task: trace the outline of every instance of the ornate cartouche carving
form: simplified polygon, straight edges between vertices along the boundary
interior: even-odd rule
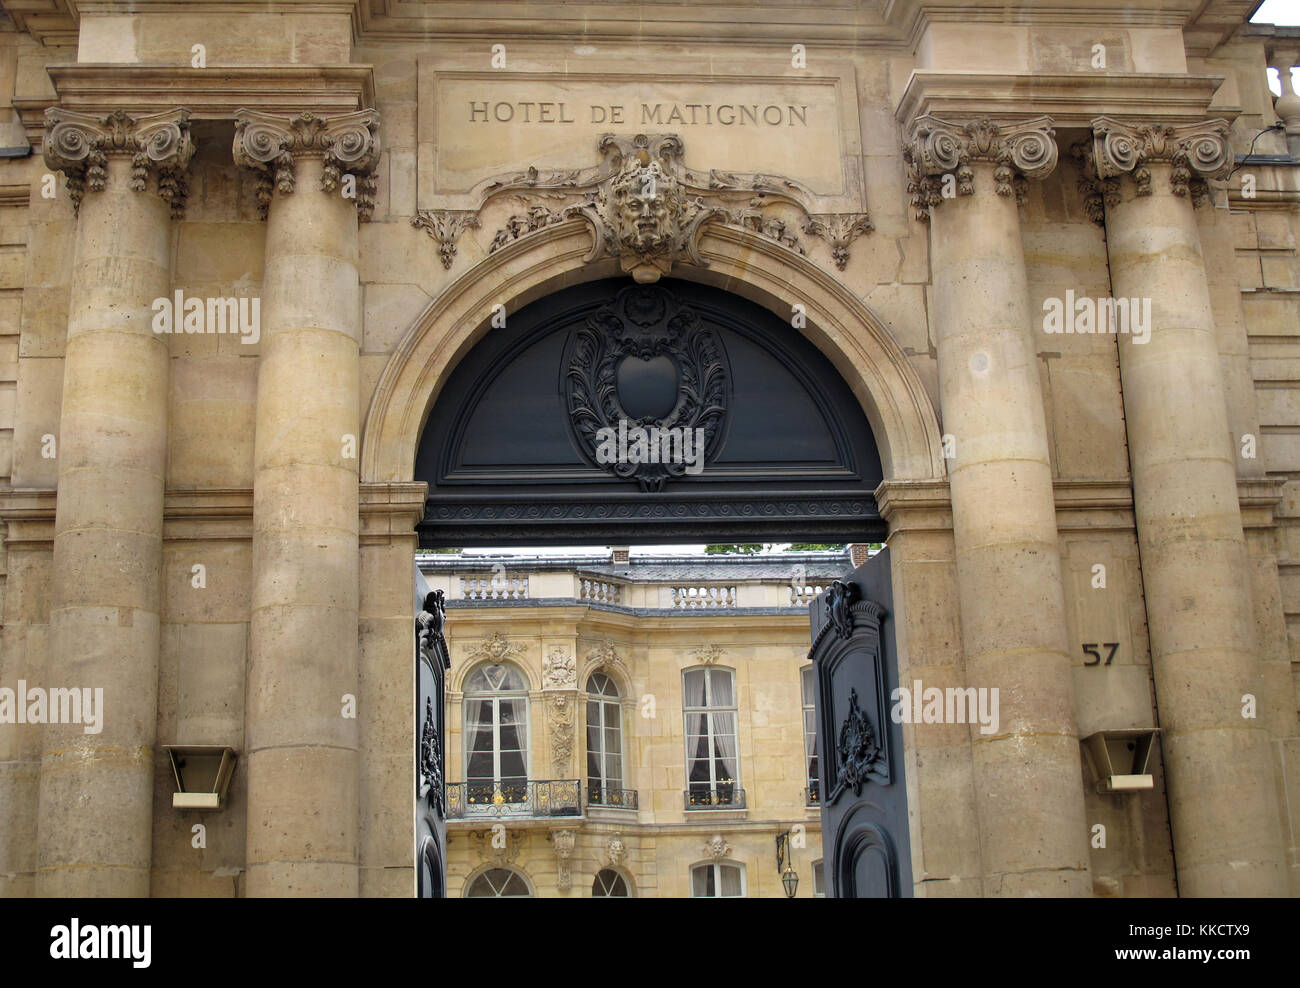
[[[362,220],[368,220],[373,212],[377,184],[373,172],[379,157],[379,113],[373,109],[324,117],[307,111],[292,117],[242,109],[237,111],[233,153],[236,164],[257,171],[259,178],[257,196],[261,215],[265,217],[274,192],[291,195],[295,190],[295,159],[305,156],[321,157],[324,164],[319,188],[326,193],[338,193],[346,175],[354,177],[357,212]]]
[[[660,492],[668,479],[701,472],[725,424],[730,398],[730,367],[720,339],[691,308],[659,285],[632,285],[620,292],[612,302],[593,313],[575,335],[566,358],[564,389],[571,430],[587,459],[618,477],[637,481],[643,491]],[[600,452],[614,434],[625,437],[655,429],[657,435],[673,434],[691,446],[691,456],[602,457]],[[625,375],[639,373],[654,376],[661,384],[658,408],[638,403],[634,389],[626,387]]]
[[[156,179],[158,195],[170,205],[172,217],[182,216],[187,189],[186,171],[196,149],[190,134],[189,109],[176,109],[132,117],[120,109],[106,116],[53,107],[46,110],[44,158],[49,168],[63,171],[75,214],[86,191],[96,192],[104,190],[107,180],[107,160],[113,156],[131,157],[131,188],[139,193],[147,190],[151,176]]]
[[[1058,151],[1050,118],[1045,116],[1017,122],[995,122],[986,117],[963,123],[949,121],[927,114],[914,120],[903,152],[916,218],[925,220],[944,197],[943,175],[952,174],[955,195],[968,196],[975,193],[972,161],[994,162],[995,192],[1002,197],[1014,196],[1023,203],[1027,190],[1026,179],[1041,180],[1051,173],[1057,163]]]
[[[836,748],[839,765],[839,775],[836,787],[827,800],[832,803],[845,788],[852,787],[855,795],[860,795],[862,786],[868,781],[872,766],[881,755],[881,749],[876,737],[874,728],[859,705],[856,689],[851,689],[849,710],[840,728]]]
[[[817,196],[799,183],[786,177],[686,168],[683,142],[676,134],[637,134],[629,138],[607,133],[598,140],[599,163],[593,167],[545,170],[534,167],[492,178],[476,186],[477,210],[421,210],[411,222],[427,231],[437,243],[445,267],[456,254],[456,242],[464,229],[474,226],[459,217],[475,214],[498,196],[522,201],[523,209],[509,216],[491,238],[490,254],[523,237],[576,218],[586,220],[594,241],[586,261],[610,255],[639,282],[655,282],[681,260],[704,266],[697,246],[704,225],[717,222],[770,239],[799,254],[807,254],[795,231],[826,240],[837,268],[847,267],[851,242],[873,228],[866,213],[811,213],[810,208]]]
[[[569,654],[565,646],[553,646],[543,661],[543,689],[576,689],[576,658]]]
[[[1181,125],[1143,124],[1130,125],[1108,117],[1093,119],[1092,161],[1097,174],[1102,180],[1127,174],[1132,176],[1137,196],[1151,195],[1151,174],[1146,165],[1152,162],[1171,164],[1170,181],[1172,194],[1182,197],[1191,196],[1196,205],[1208,198],[1206,179],[1224,177],[1233,167],[1233,152],[1228,140],[1229,126],[1227,120],[1217,119]]]

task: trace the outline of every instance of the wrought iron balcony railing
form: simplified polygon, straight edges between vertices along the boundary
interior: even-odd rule
[[[814,779],[808,780],[808,786],[804,791],[806,807],[820,806],[820,793],[818,780]]]
[[[745,808],[745,789],[729,785],[719,784],[713,788],[706,786],[693,786],[684,792],[686,810],[727,808],[740,809]]]
[[[448,819],[472,817],[557,817],[582,815],[581,780],[512,780],[503,782],[483,781],[448,783],[446,790]]]
[[[605,788],[592,785],[589,781],[587,792],[587,806],[638,810],[638,791],[634,790]]]

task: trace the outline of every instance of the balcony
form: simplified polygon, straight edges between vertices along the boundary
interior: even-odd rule
[[[580,817],[582,813],[581,780],[501,781],[449,783],[447,787],[447,819],[484,818],[525,818]]]
[[[638,791],[634,790],[604,788],[597,786],[593,786],[589,783],[587,794],[587,806],[592,807],[638,810]]]
[[[694,786],[684,792],[686,810],[741,809],[746,808],[745,789],[720,783],[712,789],[707,786]]]

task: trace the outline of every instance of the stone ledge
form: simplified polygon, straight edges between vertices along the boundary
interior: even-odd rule
[[[107,114],[119,108],[135,115],[180,107],[189,108],[192,120],[232,120],[239,108],[289,115],[309,110],[322,115],[347,113],[376,106],[373,68],[368,65],[313,65],[233,66],[198,69],[182,66],[100,63],[50,65],[46,69],[58,96],[54,99],[17,99],[13,102],[35,151],[43,146],[46,107],[57,105],[70,110]]]
[[[1055,127],[1090,127],[1095,116],[1113,116],[1126,121],[1156,120],[1171,123],[1198,121],[1212,116],[1232,120],[1242,112],[1240,106],[1210,106],[1225,77],[1165,74],[1048,73],[1036,74],[964,73],[913,70],[894,114],[904,126],[925,113],[951,120],[987,116],[997,120],[1049,115]]]

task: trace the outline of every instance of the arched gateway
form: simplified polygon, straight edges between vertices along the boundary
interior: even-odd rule
[[[934,461],[937,433],[927,399],[882,326],[811,266],[799,272],[782,256],[785,298],[769,294],[773,271],[741,279],[719,278],[733,249],[762,261],[763,248],[721,230],[713,245],[720,264],[647,285],[622,277],[603,277],[478,310],[479,324],[467,330],[474,304],[447,298],[430,308],[386,370],[367,424],[365,469],[399,471],[428,486],[418,537],[422,548],[483,545],[763,539],[881,541],[888,531],[875,497],[890,465],[923,473]],[[812,609],[818,736],[828,769],[821,806],[831,895],[910,895],[912,878],[902,727],[888,718],[888,696],[899,681],[888,551],[857,572]],[[442,887],[427,873],[439,847],[440,804],[424,785],[416,796],[420,894]],[[421,661],[416,700],[423,763],[429,737],[439,734],[440,686]],[[417,417],[423,424],[410,466],[382,456]],[[801,280],[830,296],[831,305],[803,302],[791,320],[790,285]],[[471,298],[476,281],[457,284]]]

